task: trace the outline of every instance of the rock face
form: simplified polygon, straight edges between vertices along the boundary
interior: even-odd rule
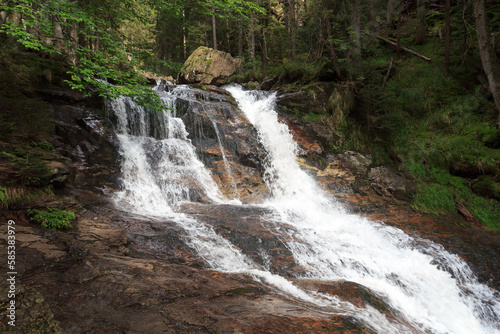
[[[257,132],[244,115],[236,106],[231,96],[225,90],[209,85],[204,87],[207,90],[195,89],[189,89],[182,93],[176,101],[175,109],[176,116],[182,119],[191,140],[204,164],[211,169],[214,179],[219,187],[228,198],[237,198],[244,202],[257,201],[268,195],[268,190],[261,177],[262,169],[262,164],[267,154],[259,141]],[[171,91],[175,86],[163,85],[158,90]]]
[[[229,53],[204,47],[198,47],[189,57],[186,61],[183,68],[182,73],[179,77],[179,82],[184,83],[195,83],[219,85],[226,83],[230,76],[235,73],[241,63],[241,59],[234,59]]]
[[[380,166],[371,169],[368,174],[368,178],[372,181],[371,187],[380,195],[385,196],[389,196],[391,195],[398,199],[402,200],[406,200],[411,199],[416,190],[415,185],[406,178],[398,174],[389,168],[388,167]]]

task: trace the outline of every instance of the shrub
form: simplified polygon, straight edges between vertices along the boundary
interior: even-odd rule
[[[49,197],[53,195],[52,187],[50,186],[45,187],[41,188],[33,188],[18,186],[10,186],[4,187],[0,186],[0,208],[10,209],[17,208],[21,208],[30,205],[31,202],[38,200],[42,197]]]
[[[50,172],[42,161],[42,157],[31,151],[27,151],[19,147],[17,147],[13,153],[5,152],[1,152],[4,157],[8,158],[16,170],[16,178],[12,181],[23,186],[32,187],[42,187],[47,186],[49,182]]]
[[[32,215],[31,220],[41,224],[41,226],[52,229],[61,229],[72,228],[71,221],[76,219],[74,212],[65,211],[55,208],[47,208],[47,211],[34,209],[33,210],[29,209],[27,210],[30,215]]]

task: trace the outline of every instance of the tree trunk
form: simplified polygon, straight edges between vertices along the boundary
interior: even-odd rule
[[[373,36],[380,40],[381,40],[400,49],[416,56],[423,59],[424,60],[429,62],[432,60],[431,59],[410,49],[407,48],[399,44],[382,37],[377,35],[371,35]]]
[[[213,42],[213,49],[216,50],[217,50],[217,41],[216,26],[215,9],[215,4],[212,4],[212,24]]]
[[[417,0],[417,26],[415,38],[415,42],[417,45],[421,45],[425,43],[426,39],[426,31],[427,29],[425,21],[425,15],[426,13],[425,8],[425,4],[426,0]]]
[[[396,5],[396,0],[388,0],[387,5],[387,15],[386,17],[388,27],[389,25],[391,28],[395,17]]]
[[[238,26],[239,30],[238,37],[238,56],[241,58],[243,58],[243,54],[244,50],[243,49],[243,27],[241,23],[239,23]],[[242,66],[241,63],[238,69],[238,72],[241,76],[242,72]]]
[[[250,56],[252,61],[252,66],[254,71],[256,70],[255,61],[255,42],[254,23],[254,19],[253,12],[250,16],[250,22],[248,35]]]
[[[350,21],[352,29],[352,35],[351,37],[352,41],[351,54],[354,58],[361,54],[361,20],[360,13],[361,9],[359,0],[351,0],[351,14]]]
[[[451,26],[450,23],[451,20],[450,15],[450,0],[446,0],[445,7],[445,72],[448,76],[449,74],[450,50]]]
[[[87,48],[88,46],[87,40],[88,40],[85,34],[83,33],[79,33],[78,36],[78,42],[79,46],[84,47],[82,48]],[[80,22],[79,25],[79,31],[82,32],[85,30],[85,26],[83,22]]]
[[[0,12],[0,28],[6,20],[7,16],[7,11],[3,10],[1,11]]]
[[[54,23],[53,22],[54,30],[54,47],[59,51],[64,51],[64,47],[63,40],[64,39],[62,27],[58,22],[55,22],[55,19],[53,19]]]
[[[182,59],[183,61],[187,59],[187,36],[186,21],[187,21],[185,9],[182,12]]]
[[[500,128],[500,70],[497,58],[492,46],[491,39],[488,27],[488,23],[486,15],[486,9],[485,0],[474,0],[474,9],[476,24],[476,28],[478,39],[479,50],[483,69],[488,79],[489,89],[492,95],[499,114],[497,120],[497,127]]]
[[[399,9],[397,25],[397,56],[400,61],[401,59],[401,25],[402,13],[402,9]]]
[[[243,57],[243,51],[244,53],[243,46],[243,28],[241,23],[238,24],[239,29],[238,40],[238,55],[239,57]]]
[[[231,54],[232,54],[230,39],[230,35],[229,30],[230,32],[229,25],[229,19],[226,19],[226,33],[227,45],[227,49],[226,51]]]
[[[295,35],[296,25],[296,14],[295,16],[296,7],[295,0],[289,0],[288,15],[288,20],[289,24],[288,25],[289,33],[291,44],[291,50],[290,55],[292,59],[296,59],[296,39]]]
[[[327,44],[328,44],[331,55],[334,68],[335,71],[338,78],[341,78],[340,66],[339,65],[337,55],[333,44],[332,37],[331,26],[329,18],[329,11],[327,11],[325,7],[324,10],[324,14],[326,27],[327,35]]]
[[[75,20],[71,23],[70,34],[70,62],[74,65],[76,65],[76,62],[77,58],[75,54],[75,52],[78,48],[78,24]]]
[[[376,0],[370,0],[369,3],[369,20],[372,26],[376,21],[376,9],[375,11]]]
[[[266,34],[264,27],[262,29],[262,38],[263,42],[262,47],[262,68],[265,70],[267,68],[268,60],[268,50]]]

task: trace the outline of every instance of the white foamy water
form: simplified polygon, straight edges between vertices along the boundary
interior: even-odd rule
[[[449,253],[441,246],[428,241],[415,239],[397,229],[347,213],[321,190],[312,178],[299,167],[295,155],[297,148],[286,125],[279,122],[275,109],[276,95],[244,91],[238,85],[226,88],[235,97],[244,113],[257,129],[262,142],[269,154],[266,164],[265,180],[274,195],[266,204],[280,213],[275,225],[286,223],[295,227],[289,237],[293,240],[287,243],[297,262],[307,269],[306,278],[314,278],[329,281],[345,280],[359,283],[373,291],[403,315],[412,326],[412,332],[431,333],[500,333],[500,300],[497,292],[478,282],[468,265],[457,256]],[[379,333],[388,332],[378,326]],[[402,333],[407,331],[395,329]]]

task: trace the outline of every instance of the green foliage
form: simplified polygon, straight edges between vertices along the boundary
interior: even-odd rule
[[[324,115],[314,113],[310,112],[306,114],[302,117],[302,120],[305,122],[319,122],[323,120]]]
[[[9,209],[25,207],[25,206],[30,205],[34,202],[44,197],[51,197],[53,194],[52,187],[48,186],[43,188],[33,188],[18,186],[5,186],[3,191],[0,191],[3,195],[3,200],[0,200],[0,207],[2,208]]]
[[[30,220],[34,221],[38,223],[43,227],[54,229],[65,229],[72,228],[71,221],[76,219],[74,212],[69,211],[65,211],[55,208],[47,208],[47,210],[28,209],[27,211],[31,215]]]
[[[42,161],[42,155],[36,152],[24,150],[20,147],[16,147],[13,153],[5,152],[1,152],[4,157],[8,158],[10,162],[16,170],[16,178],[10,182],[29,187],[44,187],[48,185],[50,172]]]
[[[14,18],[4,23],[0,28],[0,32],[13,37],[26,48],[51,55],[61,55],[73,63],[68,73],[70,77],[66,82],[71,88],[83,91],[88,95],[95,91],[101,96],[112,97],[123,95],[134,97],[136,101],[146,106],[159,110],[163,108],[158,97],[150,90],[142,85],[143,80],[136,70],[141,64],[141,60],[133,56],[137,52],[136,44],[127,42],[123,35],[117,29],[122,23],[139,20],[145,22],[154,18],[150,16],[140,16],[140,12],[135,11],[136,5],[134,0],[119,1],[115,0],[80,2],[73,2],[62,0],[46,0],[42,1],[26,0],[10,1],[0,7],[0,10],[7,10]],[[78,27],[78,39],[73,36],[75,23]],[[57,36],[56,27],[61,27],[62,36]],[[23,16],[23,21],[15,20],[15,15]],[[117,85],[107,84],[99,79],[105,79]],[[48,35],[53,38],[41,38]]]
[[[420,184],[417,189],[417,193],[413,200],[413,207],[417,210],[424,212],[433,213],[452,213],[456,211],[455,206],[453,194],[451,190],[448,187],[437,184]]]
[[[6,188],[2,186],[0,186],[0,201],[3,205],[4,204],[6,200],[6,196],[5,194]]]
[[[417,188],[417,193],[413,200],[412,206],[417,210],[430,213],[453,213],[457,212],[455,202],[459,201],[485,226],[494,230],[500,230],[500,203],[496,200],[485,198],[472,193],[464,183],[462,178],[451,176],[448,172],[435,170],[431,175],[435,177],[437,183],[420,183]]]
[[[308,61],[304,59],[300,59],[292,60],[294,59],[284,58],[283,61],[276,65],[269,68],[268,72],[268,76],[277,78],[279,82],[284,83],[305,82],[309,82],[317,80],[317,76],[323,67],[323,62],[314,62]]]
[[[46,141],[41,141],[39,142],[35,142],[31,143],[31,146],[36,148],[40,148],[40,149],[45,151],[49,151],[53,149],[53,145],[50,143]]]
[[[54,63],[30,53],[21,55],[16,48],[17,44],[0,34],[0,42],[2,46],[0,50],[0,92],[0,140],[10,140],[14,137],[27,141],[46,141],[53,132],[54,125],[51,121],[51,112],[44,102],[35,97],[33,86],[41,86],[47,82],[44,73],[56,73],[61,70],[54,68]]]

